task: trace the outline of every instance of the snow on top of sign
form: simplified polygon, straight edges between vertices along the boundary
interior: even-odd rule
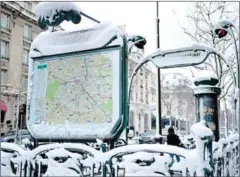
[[[103,47],[106,45],[110,46],[115,45],[121,45],[123,44],[122,40],[115,40],[114,37],[116,36],[118,37],[123,34],[119,27],[109,22],[98,24],[92,28],[90,28],[78,31],[58,31],[54,32],[46,31],[39,34],[32,43],[31,47],[31,51],[39,51],[37,56],[36,52],[30,54],[31,57],[38,57],[47,55],[51,55],[67,53],[87,50],[99,48]]]
[[[201,121],[193,125],[192,124],[191,131],[194,135],[202,138],[206,136],[211,136],[213,135],[213,131],[212,133],[211,129],[207,128],[205,124],[205,123],[204,119],[203,121]]]
[[[213,72],[212,71],[204,70],[202,71],[201,71],[195,79],[195,81],[201,81],[205,80],[218,79],[217,75]]]
[[[51,23],[53,15],[57,12],[55,11],[61,11],[61,10],[65,11],[72,10],[79,12],[82,10],[73,2],[42,2],[38,4],[37,4],[35,8],[35,11],[37,19],[39,19],[41,17],[49,17],[49,20]]]

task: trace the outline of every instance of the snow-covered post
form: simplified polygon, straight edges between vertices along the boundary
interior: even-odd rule
[[[212,143],[213,133],[210,129],[206,127],[206,122],[203,120],[198,123],[194,124],[191,128],[191,132],[194,134],[195,138],[196,149],[196,153],[197,159],[195,156],[197,167],[193,168],[190,167],[191,170],[195,170],[196,174],[196,176],[213,176],[214,166],[213,162],[212,147]],[[192,165],[194,164],[190,164],[188,165]]]
[[[216,75],[212,72],[204,70],[202,73],[199,73],[199,77],[196,78],[194,82],[194,83],[196,87],[192,90],[194,90],[194,94],[196,98],[196,102],[197,106],[196,107],[197,117],[197,121],[205,120],[207,125],[213,132],[214,136],[214,140],[217,141],[219,140],[219,117],[218,112],[219,104],[218,97],[221,93],[221,89],[220,88],[215,85],[217,85],[219,81]]]

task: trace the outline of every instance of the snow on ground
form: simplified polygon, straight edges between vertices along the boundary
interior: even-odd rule
[[[93,148],[83,144],[67,143],[59,143],[44,145],[42,145],[31,151],[27,150],[15,144],[9,143],[2,143],[1,156],[1,176],[14,176],[10,166],[11,161],[15,163],[25,162],[26,159],[33,164],[41,162],[49,167],[43,176],[80,176],[80,174],[89,175],[94,171],[95,175],[101,175],[101,168],[100,164],[107,162],[112,159],[113,168],[116,169],[120,168],[118,175],[125,174],[125,176],[170,176],[169,172],[169,168],[177,173],[181,172],[184,177],[187,167],[192,176],[196,171],[198,176],[204,175],[203,169],[205,168],[211,170],[212,167],[208,164],[210,159],[206,156],[204,157],[204,149],[203,145],[207,140],[201,139],[206,136],[212,136],[212,132],[206,127],[204,121],[202,121],[192,126],[191,130],[194,134],[194,138],[197,146],[195,149],[189,150],[184,149],[167,145],[153,144],[130,145],[119,147],[104,153],[98,151]],[[226,139],[220,139],[219,142],[213,142],[213,154],[214,160],[222,156],[229,165],[224,171],[224,175],[231,174],[229,175],[234,176],[236,167],[235,163],[236,157],[234,154],[229,157],[227,155],[228,152],[232,153],[234,148],[238,145],[239,138],[238,134],[232,134]],[[182,156],[179,164],[174,157],[174,161],[170,158],[169,153],[177,154]],[[10,148],[16,152],[21,152],[22,156],[4,151],[2,150]],[[215,165],[215,177],[217,173],[218,162]],[[46,157],[40,157],[39,154],[46,154]],[[160,156],[160,152],[164,152],[164,156]],[[192,138],[192,136],[185,136],[188,138]],[[109,165],[107,165],[107,170],[109,171]],[[99,140],[99,145],[103,142]],[[87,154],[92,154],[93,156],[85,155]]]

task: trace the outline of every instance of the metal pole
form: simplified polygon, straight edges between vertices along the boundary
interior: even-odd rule
[[[161,113],[161,85],[160,68],[158,68],[157,71],[157,101],[156,99],[158,108],[157,111],[158,111],[157,114],[157,119],[156,123],[158,123],[157,128],[159,134],[162,135],[162,130]],[[156,38],[157,45],[157,49],[160,48],[160,32],[159,23],[160,25],[159,15],[158,0],[156,3],[156,15],[157,13],[156,22],[156,28],[157,40]]]
[[[237,70],[237,87],[239,90],[240,86],[240,84],[239,77],[240,79],[239,74],[240,74],[239,67],[239,58],[238,53],[237,44],[235,36],[231,27],[230,28],[230,33],[234,41],[235,52],[236,56],[236,61],[238,69]],[[235,116],[235,118],[234,122],[231,123],[236,125],[235,126],[234,129],[237,129],[237,118],[238,114],[237,109],[237,101],[235,97],[234,104],[235,114],[234,112]]]
[[[14,143],[17,143],[17,139],[19,127],[19,109],[20,105],[21,93],[21,88],[19,91],[18,102],[17,107],[17,111],[16,115],[17,113],[16,117],[17,115],[16,124],[16,132],[15,139]],[[20,83],[21,85],[21,82]]]
[[[238,90],[239,94],[238,101],[238,112],[236,116],[238,116],[238,128],[239,140],[238,138],[239,143],[238,148],[240,148],[240,85],[239,87],[240,83],[240,76],[238,75]],[[238,74],[240,73],[240,64],[239,64],[240,62],[238,61],[238,67],[237,65],[238,69]],[[240,163],[238,163],[238,168],[239,166],[238,173],[238,177],[240,173]],[[240,59],[240,53],[239,51],[238,54],[238,59]],[[240,34],[238,29],[238,34],[239,38],[237,39],[240,39]],[[239,9],[240,7],[240,1],[239,3]],[[240,44],[239,46],[239,50],[240,52]],[[239,152],[238,154],[239,158],[240,158]],[[239,22],[240,24],[240,21]],[[237,49],[237,46],[236,47]]]
[[[87,13],[80,12],[81,15],[97,23],[99,23],[101,22],[92,17],[86,14]]]

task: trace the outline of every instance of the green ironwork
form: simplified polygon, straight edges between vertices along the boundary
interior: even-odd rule
[[[204,154],[203,153],[204,160],[210,159],[209,160],[209,165],[211,169],[207,168],[205,168],[203,169],[205,174],[205,176],[213,177],[214,167],[213,159],[212,148],[212,138],[211,136],[207,136],[201,139],[204,140],[205,140],[204,145],[204,152],[203,150]],[[208,154],[208,158],[207,156]]]
[[[220,87],[214,86],[220,81],[216,78],[209,78],[211,79],[200,80],[196,80],[194,83],[197,87],[193,89],[196,101],[196,107],[197,119],[198,123],[201,120],[205,120],[210,129],[213,131],[214,135],[214,140],[217,141],[219,140],[219,115],[218,111],[219,109],[219,105],[218,96],[220,95],[221,91]]]
[[[41,29],[45,29],[49,26],[55,27],[53,26],[59,26],[64,20],[68,21],[72,21],[75,25],[76,24],[80,23],[81,19],[81,13],[74,10],[69,10],[67,11],[63,10],[59,10],[61,11],[56,10],[55,13],[55,15],[54,13],[51,21],[49,16],[40,16],[38,20],[38,24]]]

